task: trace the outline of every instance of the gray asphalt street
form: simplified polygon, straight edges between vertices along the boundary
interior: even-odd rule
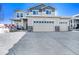
[[[79,53],[79,32],[26,32],[26,34],[20,39],[18,43],[17,43],[11,48],[7,54],[8,55],[78,55]]]

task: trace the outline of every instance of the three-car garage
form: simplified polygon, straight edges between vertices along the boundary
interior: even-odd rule
[[[63,19],[65,18],[61,19],[57,17],[32,17],[34,18],[30,17],[32,18],[27,18],[29,19],[28,22],[28,26],[31,26],[32,27],[32,31],[37,32],[43,31],[44,32],[51,31],[49,32],[54,31],[58,31],[56,32],[61,31],[68,31],[69,27],[69,20],[67,19]]]

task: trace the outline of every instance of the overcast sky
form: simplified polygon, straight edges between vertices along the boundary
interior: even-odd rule
[[[1,23],[11,23],[10,19],[11,19],[14,13],[14,11],[20,9],[21,10],[25,10],[25,11],[29,8],[33,6],[39,5],[35,3],[5,3],[3,4],[2,5],[3,9],[2,7],[2,12],[4,16],[4,21],[1,21]],[[56,12],[58,16],[72,16],[76,14],[79,14],[79,3],[50,3],[52,4],[48,3],[50,4],[46,3],[48,4],[45,3],[45,4],[56,8]]]

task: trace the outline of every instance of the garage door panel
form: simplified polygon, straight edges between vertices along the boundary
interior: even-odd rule
[[[68,31],[68,26],[61,26],[60,29],[60,31]]]
[[[33,31],[54,31],[54,26],[51,24],[34,24],[33,27]]]

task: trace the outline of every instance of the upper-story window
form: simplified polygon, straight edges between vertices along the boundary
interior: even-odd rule
[[[46,14],[51,14],[51,10],[46,10]]]
[[[23,13],[21,13],[21,17],[23,17]]]
[[[23,13],[17,13],[16,16],[17,14],[17,18],[22,17],[23,17]]]
[[[38,15],[38,11],[36,10],[34,10],[33,13],[33,15]]]
[[[19,13],[17,13],[17,18],[19,18]]]

